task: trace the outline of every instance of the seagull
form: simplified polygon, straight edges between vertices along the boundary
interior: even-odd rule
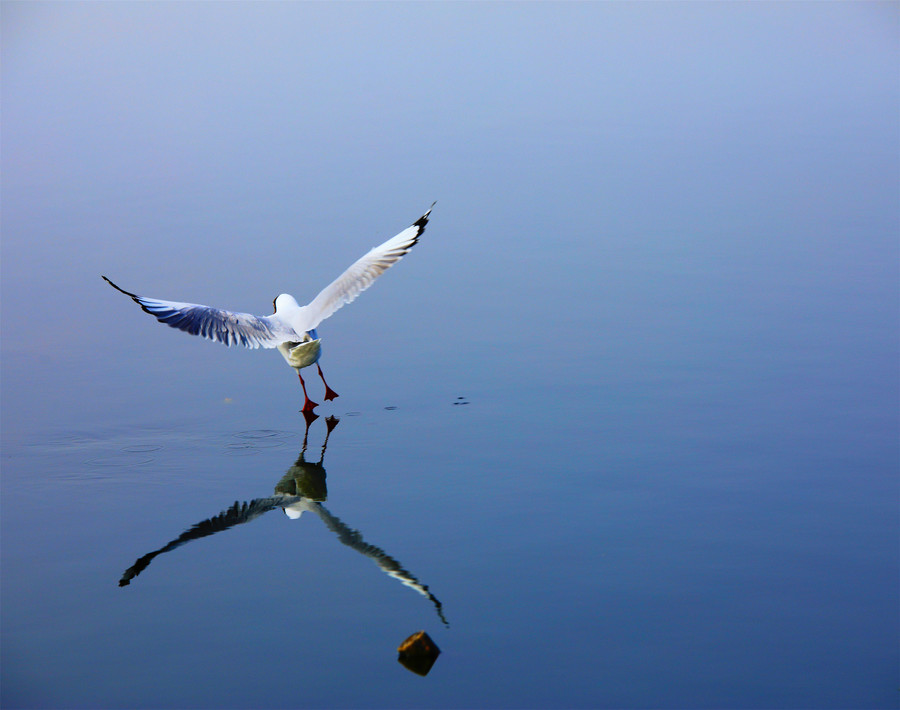
[[[321,354],[321,342],[316,329],[318,325],[344,305],[353,301],[383,273],[410,251],[424,231],[434,204],[408,228],[366,253],[316,296],[308,305],[300,306],[292,295],[282,293],[273,300],[274,313],[268,317],[219,309],[203,305],[143,297],[122,289],[105,276],[101,277],[112,287],[131,298],[147,313],[166,325],[228,346],[239,345],[249,348],[277,348],[288,364],[296,370],[303,390],[305,401],[301,412],[311,412],[318,404],[309,399],[301,370],[315,363],[325,388],[324,400],[330,401],[339,396],[328,385],[318,364]]]

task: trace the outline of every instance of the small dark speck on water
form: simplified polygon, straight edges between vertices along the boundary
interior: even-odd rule
[[[384,409],[390,411],[395,410],[399,407],[395,406],[386,406]]]

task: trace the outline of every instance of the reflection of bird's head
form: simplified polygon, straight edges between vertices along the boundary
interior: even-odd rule
[[[304,498],[281,508],[287,517],[293,520],[300,518],[303,512],[313,510],[318,504],[314,501]]]

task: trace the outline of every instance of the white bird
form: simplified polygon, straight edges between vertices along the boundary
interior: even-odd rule
[[[321,342],[316,331],[317,326],[345,304],[350,303],[378,277],[399,260],[416,244],[428,222],[433,203],[428,211],[409,227],[382,244],[373,248],[324,289],[307,306],[300,306],[293,296],[283,293],[273,300],[274,312],[271,316],[259,316],[214,308],[203,305],[146,298],[124,290],[105,276],[101,277],[114,288],[130,297],[145,311],[171,327],[230,346],[239,345],[249,348],[277,348],[290,366],[296,370],[304,393],[304,412],[312,411],[318,405],[309,399],[300,370],[315,363],[326,390],[324,398],[329,401],[338,396],[326,383],[318,362],[321,355]]]

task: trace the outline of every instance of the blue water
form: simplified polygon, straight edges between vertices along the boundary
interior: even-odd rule
[[[900,15],[895,4],[6,4],[2,12],[2,518],[2,704],[4,708],[596,708],[887,708],[899,706],[900,523],[900,240]],[[276,352],[229,349],[162,327],[99,279],[102,273],[137,294],[266,314],[281,291],[305,303],[363,252],[413,222],[438,200],[421,244],[362,296],[321,325],[323,371],[339,396],[307,428],[297,378]],[[423,678],[397,663],[397,645],[422,629],[442,652]],[[307,369],[311,398],[322,402],[317,374]]]

